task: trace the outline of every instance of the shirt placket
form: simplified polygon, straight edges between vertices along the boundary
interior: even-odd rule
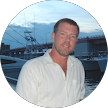
[[[71,84],[70,80],[71,74],[72,74],[71,69],[73,67],[73,63],[72,65],[69,61],[68,64],[67,71],[66,82],[66,86],[67,96],[69,97],[71,85],[70,82]]]
[[[61,67],[57,64],[54,64],[57,66],[55,67],[59,69],[63,79],[64,79],[65,85],[65,89],[67,97],[68,100],[69,95],[68,84],[67,80],[68,82],[67,78],[68,79],[66,75],[65,77],[65,74]]]

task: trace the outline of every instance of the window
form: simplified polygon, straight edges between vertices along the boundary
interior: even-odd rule
[[[16,61],[11,60],[1,59],[1,65],[5,64],[9,64],[16,63]]]

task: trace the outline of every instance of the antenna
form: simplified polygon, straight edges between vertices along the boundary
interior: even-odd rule
[[[25,30],[27,30],[27,26],[25,14],[24,14],[25,26]]]
[[[42,50],[46,48],[44,47],[38,43],[35,37],[35,13],[34,15],[34,37],[32,37],[31,33],[33,32],[28,30],[27,31],[27,26],[25,26],[25,30],[24,33],[25,37],[24,37],[26,41],[26,46],[24,54],[26,60],[27,59],[34,58],[32,56],[34,55],[36,58],[38,56],[38,52],[41,53],[39,52],[44,53],[44,50]],[[25,19],[25,24],[26,22],[26,17]],[[25,18],[25,15],[24,16]]]
[[[34,15],[34,39],[35,37],[35,13]]]

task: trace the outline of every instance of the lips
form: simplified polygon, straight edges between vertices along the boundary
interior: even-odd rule
[[[69,46],[69,44],[62,44],[63,47],[68,48]]]
[[[62,45],[67,48],[68,47],[70,46],[67,45]]]

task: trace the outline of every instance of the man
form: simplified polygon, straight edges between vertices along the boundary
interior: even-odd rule
[[[77,41],[77,39],[79,32],[79,28],[76,22],[70,19],[66,18],[60,20],[55,24],[53,33],[52,34],[52,40],[53,44],[52,49],[48,50],[44,56],[30,60],[24,65],[19,76],[18,83],[17,82],[16,92],[22,97],[28,101],[34,104],[45,107],[63,107],[71,105],[76,103],[80,101],[84,98],[85,89],[84,84],[84,70],[82,65],[80,61],[77,59],[69,55],[73,50]]]

